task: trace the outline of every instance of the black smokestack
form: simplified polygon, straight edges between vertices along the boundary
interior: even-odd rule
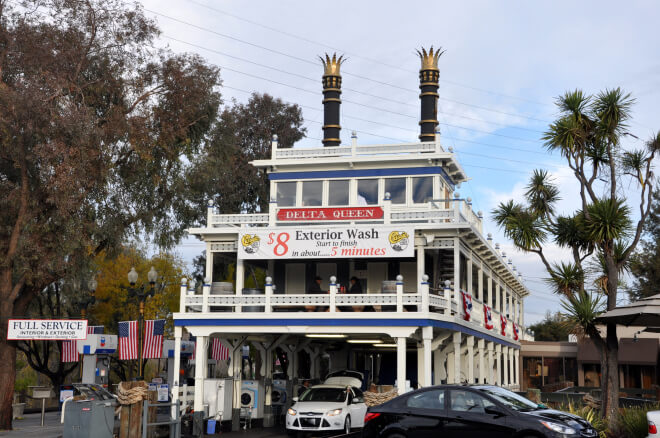
[[[324,122],[323,129],[324,133],[324,137],[322,141],[324,146],[336,146],[340,145],[340,132],[341,128],[340,124],[341,84],[340,66],[344,60],[342,55],[338,59],[335,52],[331,58],[327,53],[324,58],[320,57],[324,67],[324,74],[322,79],[323,87]]]
[[[423,48],[417,51],[421,59],[420,78],[420,91],[421,109],[420,132],[419,139],[423,142],[435,141],[435,131],[438,124],[437,115],[437,107],[439,83],[439,76],[438,59],[445,52],[440,50],[434,51],[432,46],[428,52]]]

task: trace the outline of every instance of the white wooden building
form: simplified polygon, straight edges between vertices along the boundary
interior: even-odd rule
[[[241,386],[241,346],[249,343],[262,354],[260,375],[264,376],[266,411],[270,403],[270,379],[274,367],[272,351],[278,347],[290,352],[289,377],[296,379],[296,351],[307,351],[311,359],[310,376],[320,378],[320,361],[332,343],[332,369],[363,366],[355,360],[356,354],[375,354],[390,351],[387,362],[369,368],[373,382],[390,368],[400,393],[406,390],[406,381],[415,380],[419,387],[445,382],[491,383],[514,389],[519,388],[520,342],[524,332],[523,299],[529,293],[511,262],[482,230],[482,212],[473,212],[471,202],[460,195],[456,187],[468,179],[453,151],[444,147],[436,131],[435,108],[437,104],[437,52],[421,55],[422,123],[421,142],[404,144],[359,145],[354,133],[351,145],[329,145],[338,135],[338,115],[326,103],[338,103],[341,61],[327,58],[324,82],[326,117],[324,147],[312,148],[278,148],[277,136],[273,137],[271,158],[250,163],[269,174],[271,199],[269,211],[256,214],[219,214],[209,205],[206,226],[188,230],[206,243],[206,279],[200,291],[190,290],[185,280],[181,286],[180,312],[174,314],[176,346],[186,331],[197,337],[197,358],[205,357],[210,337],[219,337],[232,353],[230,371],[237,391]],[[206,362],[198,359],[195,365],[195,410],[202,410]],[[235,263],[235,276],[229,283],[218,277],[218,259]],[[268,273],[264,284],[245,290],[246,274],[257,269]],[[341,293],[355,276],[363,289],[363,294]],[[322,294],[307,294],[315,276],[320,276]],[[487,327],[486,313],[490,309],[492,328]],[[234,410],[241,407],[235,396]]]

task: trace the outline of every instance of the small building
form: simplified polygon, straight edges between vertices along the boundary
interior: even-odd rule
[[[595,345],[590,339],[571,337],[572,342],[553,342],[521,341],[521,359],[522,363],[520,373],[521,390],[525,391],[529,388],[537,388],[545,392],[551,392],[571,386],[586,387],[601,387],[600,358]],[[619,379],[621,388],[634,388],[648,390],[660,383],[659,366],[659,350],[660,334],[644,332],[645,327],[628,327],[618,326],[617,330],[619,338]]]
[[[511,261],[482,230],[482,213],[473,211],[470,199],[462,197],[456,188],[468,178],[452,150],[444,147],[437,132],[437,108],[440,52],[420,52],[421,120],[419,142],[402,144],[360,145],[354,132],[350,145],[340,145],[341,58],[325,56],[323,78],[324,136],[322,148],[281,148],[273,135],[271,157],[250,163],[270,176],[270,210],[253,214],[218,212],[209,204],[206,226],[188,230],[206,243],[206,279],[200,291],[182,283],[180,311],[174,314],[176,343],[181,341],[184,330],[197,338],[197,359],[205,356],[210,337],[219,338],[231,353],[230,373],[238,391],[247,372],[242,367],[243,346],[249,344],[261,355],[255,378],[263,380],[266,416],[269,410],[273,372],[277,369],[294,383],[305,378],[320,379],[329,371],[349,368],[364,372],[371,383],[396,386],[401,394],[411,387],[447,382],[490,382],[514,389],[519,388],[520,342],[524,328],[524,299],[529,293]],[[195,365],[195,411],[201,410],[206,363],[198,359]],[[286,365],[273,356],[276,349],[284,350],[290,359]],[[240,409],[240,398],[235,398],[234,409]]]

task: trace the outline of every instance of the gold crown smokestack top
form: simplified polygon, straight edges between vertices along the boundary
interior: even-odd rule
[[[432,46],[428,52],[423,48],[417,52],[421,60],[421,66],[419,75],[420,79],[420,91],[421,109],[420,132],[419,139],[423,142],[430,142],[435,141],[435,132],[438,124],[437,115],[437,109],[439,82],[439,70],[438,63],[439,57],[445,52],[440,49],[434,50]]]
[[[324,58],[320,57],[324,67],[324,74],[322,78],[323,87],[324,123],[323,127],[324,135],[322,142],[324,146],[339,146],[341,142],[340,137],[340,132],[341,128],[340,124],[341,84],[340,66],[346,60],[341,56],[337,57],[336,52],[331,58],[327,53]]]

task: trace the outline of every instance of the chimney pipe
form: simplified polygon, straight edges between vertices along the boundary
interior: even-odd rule
[[[346,60],[341,56],[337,57],[336,52],[331,58],[326,52],[325,59],[320,57],[324,67],[324,74],[322,78],[323,88],[324,122],[323,126],[324,136],[322,142],[324,146],[339,146],[341,141],[340,138],[340,107],[341,83],[340,66]]]
[[[417,51],[421,60],[421,66],[419,75],[420,79],[420,91],[421,109],[420,132],[419,139],[423,142],[430,142],[435,141],[435,134],[438,123],[437,116],[437,108],[439,81],[439,76],[438,59],[445,52],[440,49],[434,50],[432,46],[428,52],[423,48]]]

